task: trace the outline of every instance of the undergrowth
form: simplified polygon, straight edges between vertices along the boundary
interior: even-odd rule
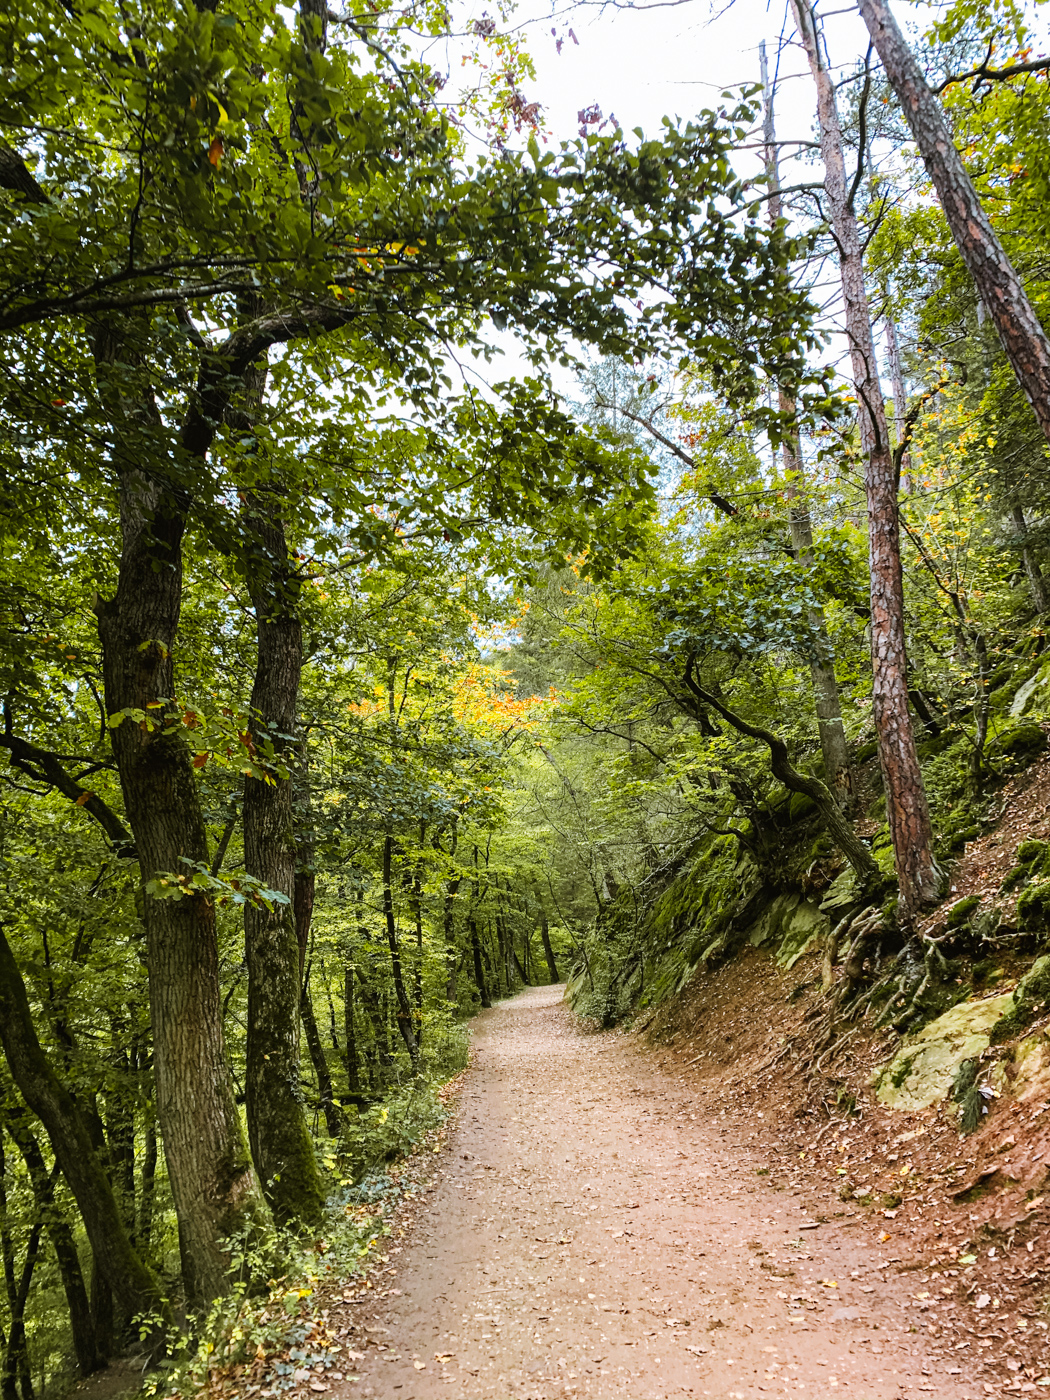
[[[316,1312],[325,1293],[361,1279],[378,1257],[395,1205],[414,1188],[413,1162],[425,1151],[438,1151],[448,1111],[442,1096],[447,1083],[468,1061],[468,1039],[464,1028],[452,1025],[433,1037],[419,1075],[366,1111],[347,1110],[340,1138],[317,1145],[330,1187],[322,1222],[306,1236],[272,1229],[266,1237],[230,1242],[232,1291],[201,1314],[190,1314],[169,1333],[167,1356],[150,1375],[141,1394],[146,1397],[196,1396],[222,1391],[225,1381],[252,1371],[264,1396],[291,1390],[298,1365],[337,1365],[337,1353],[327,1350],[317,1332]]]

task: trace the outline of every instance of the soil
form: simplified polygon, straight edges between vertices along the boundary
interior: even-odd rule
[[[330,1385],[333,1396],[411,1400],[534,1400],[584,1396],[660,1400],[673,1396],[751,1397],[760,1395],[981,1398],[993,1387],[975,1379],[970,1339],[944,1346],[935,1312],[941,1280],[904,1268],[893,1237],[875,1243],[862,1212],[840,1206],[834,1194],[770,1166],[771,1145],[797,1157],[793,1118],[764,1138],[765,1111],[741,1089],[727,1094],[724,1068],[688,1066],[674,1050],[653,1050],[636,1035],[590,1033],[562,1003],[560,987],[530,989],[477,1018],[472,1066],[462,1080],[457,1120],[404,1244],[389,1249],[395,1285],[381,1301],[364,1289],[332,1304],[328,1328],[345,1339],[355,1374]]]

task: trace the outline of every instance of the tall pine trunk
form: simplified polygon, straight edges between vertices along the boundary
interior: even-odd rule
[[[899,887],[899,918],[908,925],[923,906],[939,898],[944,881],[933,854],[932,828],[908,704],[903,586],[895,472],[864,279],[861,239],[849,192],[833,78],[825,65],[809,0],[791,0],[793,13],[817,89],[817,112],[829,209],[838,250],[847,335],[856,391],[861,443],[865,454],[871,591],[871,637],[874,715]]]
[[[885,0],[860,0],[859,10],[931,178],[955,242],[976,285],[982,303],[994,323],[1008,359],[1046,437],[1050,442],[1050,341],[994,228],[982,205],[948,129],[940,104],[928,85]]]

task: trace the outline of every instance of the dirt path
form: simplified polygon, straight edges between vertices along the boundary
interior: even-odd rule
[[[359,1377],[332,1388],[346,1395],[411,1400],[539,1400],[582,1396],[659,1400],[673,1396],[751,1397],[761,1394],[880,1399],[932,1394],[944,1400],[983,1396],[990,1388],[967,1382],[954,1361],[931,1357],[906,1307],[926,1284],[886,1274],[886,1261],[861,1244],[847,1223],[814,1227],[798,1199],[763,1182],[740,1134],[698,1111],[689,1089],[659,1071],[623,1037],[583,1034],[560,1002],[560,988],[538,988],[501,1005],[475,1021],[476,1057],[463,1089],[456,1129],[417,1223],[398,1258],[399,1298],[352,1308]]]

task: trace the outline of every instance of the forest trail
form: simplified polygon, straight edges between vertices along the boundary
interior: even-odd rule
[[[359,1378],[332,1388],[344,1396],[396,1397],[400,1400],[551,1400],[555,1397],[665,1397],[840,1396],[879,1400],[931,1394],[945,1400],[982,1396],[986,1389],[964,1379],[953,1361],[933,1357],[905,1309],[920,1283],[902,1276],[847,1223],[805,1228],[812,1220],[795,1195],[766,1184],[740,1130],[704,1111],[705,1090],[659,1070],[631,1039],[583,1032],[561,1000],[562,987],[542,987],[503,1003],[475,1020],[475,1055],[463,1087],[455,1127],[424,1206],[398,1257],[397,1297],[352,1307]]]

